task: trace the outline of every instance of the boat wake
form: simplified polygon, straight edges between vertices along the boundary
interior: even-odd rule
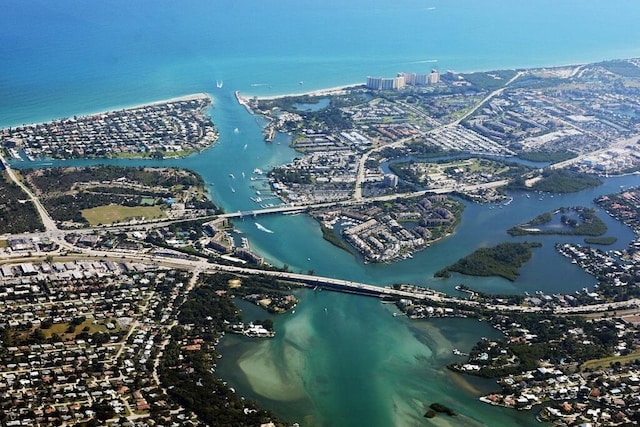
[[[274,233],[273,231],[267,228],[260,224],[261,223],[256,222],[255,224],[257,228],[261,231],[272,234]]]
[[[427,60],[416,61],[409,63],[412,64],[417,64],[432,63],[436,63],[439,61],[436,59],[429,59]]]

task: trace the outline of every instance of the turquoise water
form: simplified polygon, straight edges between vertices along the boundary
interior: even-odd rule
[[[0,123],[6,126],[135,104],[194,92],[215,91],[216,80],[224,81],[223,92],[239,91],[255,94],[277,94],[365,81],[366,75],[391,75],[402,70],[420,72],[434,67],[461,71],[555,65],[634,56],[640,56],[640,28],[635,24],[640,16],[640,4],[634,1],[579,0],[520,2],[505,0],[401,0],[392,2],[363,0],[310,2],[291,0],[246,0],[124,1],[89,2],[82,0],[4,0],[0,23]]]
[[[254,168],[267,169],[296,157],[282,136],[270,145],[262,142],[260,119],[250,115],[234,101],[233,91],[259,95],[275,95],[363,82],[367,75],[393,75],[398,71],[458,70],[462,71],[556,65],[638,56],[640,4],[634,1],[583,0],[520,2],[504,0],[401,0],[393,2],[355,0],[312,2],[288,0],[209,0],[163,1],[5,0],[0,18],[0,127],[107,110],[198,92],[209,92],[215,100],[210,114],[221,132],[216,146],[188,159],[161,162],[111,161],[121,164],[175,165],[194,169],[205,178],[213,199],[228,211],[254,208],[255,182],[248,179]],[[486,324],[460,319],[414,322],[391,316],[392,309],[372,299],[322,292],[301,292],[301,302],[295,313],[276,317],[277,338],[258,342],[235,337],[225,338],[220,373],[242,394],[257,399],[286,418],[310,426],[377,426],[448,425],[445,417],[430,421],[421,418],[427,404],[437,400],[455,408],[461,415],[455,425],[534,425],[533,416],[479,404],[477,395],[494,384],[455,375],[442,368],[453,359],[451,348],[467,349],[481,337],[496,335]],[[513,203],[501,209],[469,204],[456,234],[408,260],[392,265],[368,265],[324,241],[314,221],[305,216],[265,217],[257,220],[273,234],[261,232],[252,219],[236,224],[249,237],[252,247],[276,265],[288,264],[295,272],[313,269],[319,274],[378,284],[410,282],[451,292],[459,281],[494,292],[570,291],[594,284],[593,279],[555,253],[552,244],[560,239],[548,235],[515,283],[496,278],[474,279],[457,276],[447,280],[433,280],[432,273],[477,247],[511,239],[504,230],[543,212],[565,205],[589,205],[596,195],[618,191],[620,185],[637,184],[637,177],[608,179],[603,187],[577,194],[531,199],[515,194]],[[633,238],[628,229],[604,217],[622,248]],[[265,318],[246,307],[247,315]],[[66,164],[88,164],[96,161],[73,161]]]

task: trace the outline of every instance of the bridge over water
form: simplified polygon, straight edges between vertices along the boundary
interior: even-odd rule
[[[298,212],[302,212],[312,206],[277,206],[279,207],[266,208],[251,210],[240,211],[218,215],[216,216],[219,218],[238,218],[249,217],[267,214],[279,213]]]
[[[457,302],[458,299],[436,291],[427,288],[415,287],[411,290],[396,289],[389,287],[384,287],[341,279],[296,273],[279,271],[258,270],[243,267],[218,265],[210,269],[215,270],[222,270],[236,273],[255,274],[271,276],[284,281],[294,282],[309,287],[367,296],[380,297],[385,296],[429,300],[437,303],[452,302]]]

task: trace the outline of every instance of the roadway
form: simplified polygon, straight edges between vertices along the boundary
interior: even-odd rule
[[[605,302],[592,305],[572,307],[556,307],[550,310],[546,308],[517,305],[493,304],[452,296],[425,288],[415,287],[416,291],[397,289],[342,279],[282,271],[269,270],[212,263],[205,259],[192,257],[187,259],[160,257],[156,255],[130,251],[99,251],[88,249],[83,249],[77,254],[70,255],[68,259],[110,259],[116,262],[137,262],[167,268],[189,270],[194,272],[194,279],[188,284],[191,289],[195,284],[195,277],[202,273],[209,274],[220,272],[226,272],[241,275],[255,275],[268,276],[314,288],[316,287],[331,291],[377,297],[392,297],[413,299],[437,305],[447,305],[469,310],[487,310],[502,313],[514,312],[531,313],[546,313],[558,315],[570,315],[608,312],[640,306],[640,299],[616,302]],[[28,260],[34,262],[38,259],[33,257]]]
[[[628,146],[632,146],[640,144],[640,138],[637,136],[629,138],[622,138],[609,144],[606,148],[582,154],[574,158],[564,161],[556,163],[549,167],[553,169],[558,169],[568,167],[576,163],[582,162],[585,158],[598,156],[600,154],[604,154],[608,151],[615,149],[622,149]],[[584,132],[581,128],[576,128]]]
[[[460,124],[464,120],[470,116],[474,113],[483,105],[489,100],[494,97],[500,94],[509,86],[516,80],[522,76],[524,72],[519,71],[508,81],[502,87],[495,90],[489,94],[479,102],[470,110],[458,119],[444,126],[447,127],[454,127]]]
[[[0,152],[0,159],[11,180],[22,188],[36,207],[46,230],[44,234],[50,237],[63,248],[77,252],[73,256],[117,258],[123,260],[161,265],[171,268],[184,268],[200,272],[210,273],[218,271],[224,271],[239,274],[272,276],[280,279],[303,283],[309,286],[318,286],[333,290],[379,296],[389,296],[427,300],[437,304],[446,303],[472,308],[479,306],[477,302],[428,291],[412,292],[333,278],[278,271],[264,270],[211,263],[204,259],[168,259],[138,252],[116,251],[98,251],[91,249],[77,248],[70,245],[63,239],[66,234],[72,232],[92,232],[100,229],[92,228],[66,231],[59,229],[39,200],[17,177]],[[371,153],[386,147],[401,145],[416,137],[412,136],[382,147],[377,147],[363,154],[359,162],[354,195],[350,200],[297,206],[292,205],[237,212],[205,217],[123,225],[103,228],[111,230],[126,230],[157,227],[188,220],[215,218],[233,218],[278,213],[294,212],[326,207],[358,205],[366,202],[391,200],[399,198],[415,197],[427,194],[443,194],[455,191],[465,191],[483,188],[493,188],[505,185],[508,181],[504,180],[481,184],[388,195],[364,199],[361,191],[364,178],[366,161]],[[502,87],[489,94],[472,109],[459,119],[444,126],[455,126],[468,117],[490,99],[501,93],[523,73],[519,72]],[[493,308],[502,311],[540,311],[539,307],[530,307],[489,305],[482,308]],[[586,309],[583,307],[561,309],[560,313],[569,313]],[[614,303],[602,304],[602,310],[620,307]],[[631,143],[627,139],[620,144]]]
[[[40,216],[46,231],[52,235],[58,234],[59,230],[54,220],[50,216],[39,200],[23,182],[18,178],[13,170],[0,151],[0,161],[11,180],[25,192],[36,208]]]
[[[449,123],[438,126],[423,132],[418,136],[414,136],[407,137],[386,145],[375,147],[365,152],[359,159],[354,187],[353,200],[360,201],[363,199],[362,188],[366,171],[366,163],[370,155],[383,149],[398,147],[416,138],[422,137],[438,129],[445,128],[449,128],[457,126],[464,120],[476,111],[490,99],[500,94],[515,81],[525,73],[517,72],[510,80],[506,82],[504,86],[490,93],[460,118]],[[416,113],[425,115],[426,118],[431,119],[415,108],[411,107]],[[454,191],[443,191],[444,193]]]

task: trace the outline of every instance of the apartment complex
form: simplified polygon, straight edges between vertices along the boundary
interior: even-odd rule
[[[428,74],[422,74],[399,72],[396,77],[391,78],[379,77],[367,77],[366,87],[375,90],[399,90],[406,86],[431,85],[436,84],[440,82],[440,75],[437,70],[433,70]]]

